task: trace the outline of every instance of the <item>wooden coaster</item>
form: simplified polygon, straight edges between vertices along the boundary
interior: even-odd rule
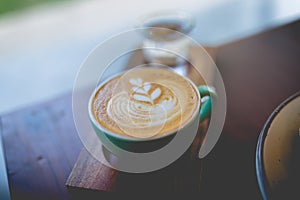
[[[82,150],[74,167],[68,179],[66,184],[68,187],[72,187],[110,192],[142,192],[140,193],[149,192],[173,192],[196,191],[200,191],[202,164],[203,166],[202,160],[197,158],[197,153],[202,139],[201,139],[205,132],[208,125],[208,120],[201,123],[197,137],[192,146],[182,157],[167,167],[157,171],[147,173],[137,174],[121,172],[107,166],[97,160],[84,149]],[[102,159],[106,159],[103,156]]]

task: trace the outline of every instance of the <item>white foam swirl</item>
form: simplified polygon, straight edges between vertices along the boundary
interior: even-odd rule
[[[114,95],[108,102],[107,111],[109,116],[119,127],[125,134],[135,137],[144,138],[153,136],[159,133],[166,123],[172,121],[173,119],[181,114],[181,109],[177,97],[173,94],[171,90],[164,86],[156,83],[148,83],[150,82],[143,83],[139,77],[138,79],[129,79],[132,86],[130,93],[123,91]]]

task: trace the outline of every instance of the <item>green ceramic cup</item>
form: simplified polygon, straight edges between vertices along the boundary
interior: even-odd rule
[[[118,74],[101,83],[94,91],[91,96],[89,102],[88,107],[89,117],[93,127],[98,137],[102,143],[108,150],[116,155],[119,155],[118,147],[125,150],[137,153],[154,151],[161,148],[170,142],[179,130],[177,130],[160,135],[147,138],[136,138],[128,136],[121,135],[113,132],[107,129],[100,124],[96,119],[93,113],[92,106],[93,100],[97,92],[101,87],[112,79],[121,74]],[[214,88],[204,85],[197,87],[192,81],[185,77],[182,77],[185,79],[192,85],[197,93],[198,97],[197,108],[191,118],[184,126],[181,130],[188,126],[192,123],[201,121],[210,115],[212,105],[211,94],[215,95]],[[112,146],[111,144],[115,145],[117,148],[107,148]],[[127,72],[123,72],[122,74]]]

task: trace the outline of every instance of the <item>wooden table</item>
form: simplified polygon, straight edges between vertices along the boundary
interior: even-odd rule
[[[217,48],[216,62],[222,75],[226,89],[228,107],[226,120],[222,135],[214,150],[206,157],[202,180],[203,193],[200,195],[211,198],[252,199],[259,199],[260,195],[256,180],[254,160],[256,143],[257,138],[267,118],[280,102],[300,89],[300,20],[279,28],[274,29],[246,39],[225,45]],[[35,105],[1,116],[2,132],[12,199],[67,199],[71,196],[65,186],[66,181],[80,152],[82,145],[76,132],[72,116],[71,101],[71,93],[70,93],[47,102]],[[77,192],[78,196],[85,197],[87,191]]]

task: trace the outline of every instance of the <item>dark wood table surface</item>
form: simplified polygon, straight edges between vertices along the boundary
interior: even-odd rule
[[[224,80],[227,96],[227,115],[225,125],[220,139],[211,153],[205,158],[202,181],[203,196],[211,199],[215,198],[246,199],[261,199],[256,179],[255,168],[255,149],[258,136],[266,120],[273,110],[285,99],[294,93],[300,90],[300,20],[287,25],[238,41],[218,47],[216,55],[216,62]],[[2,133],[12,199],[67,199],[71,197],[65,185],[67,179],[80,152],[83,147],[77,134],[73,120],[71,104],[71,92],[53,100],[35,105],[1,116]],[[83,196],[86,191],[82,191]]]

